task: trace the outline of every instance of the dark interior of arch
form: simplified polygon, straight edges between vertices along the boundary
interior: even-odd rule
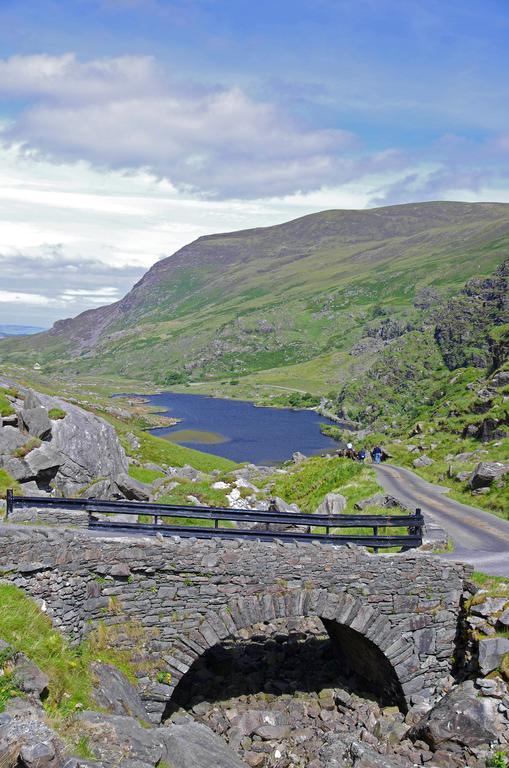
[[[230,639],[209,649],[192,666],[179,682],[162,718],[166,719],[180,708],[189,710],[203,702],[213,703],[236,697],[262,693],[275,695],[319,692],[324,689],[340,687],[352,693],[367,694],[377,699],[382,706],[395,705],[405,709],[403,693],[392,666],[375,645],[353,630],[325,620],[317,621],[318,630],[312,632],[286,628],[268,634],[255,632],[247,639]]]
[[[350,679],[354,680],[358,690],[363,690],[374,695],[382,705],[397,705],[405,713],[407,706],[401,684],[391,663],[379,648],[371,641],[355,630],[331,620],[321,619],[331,640],[332,646],[343,671]]]

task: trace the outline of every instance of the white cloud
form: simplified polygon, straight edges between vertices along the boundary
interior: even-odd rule
[[[204,88],[192,83],[182,84],[162,74],[151,57],[130,56],[79,62],[72,53],[60,56],[16,56],[0,61],[0,96],[26,99],[27,105],[4,130],[4,139],[59,160],[86,159],[99,166],[121,169],[146,168],[152,173],[169,179],[180,188],[199,190],[211,196],[236,196],[257,197],[264,194],[270,184],[271,195],[316,188],[348,177],[352,163],[348,156],[355,147],[355,140],[351,133],[338,129],[316,129],[300,125],[270,102],[255,101],[238,88]]]

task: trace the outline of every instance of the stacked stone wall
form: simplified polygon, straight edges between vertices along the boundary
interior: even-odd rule
[[[175,686],[206,649],[250,626],[279,618],[319,617],[337,638],[346,635],[333,627],[347,627],[382,653],[393,669],[405,703],[436,698],[451,681],[457,628],[468,567],[415,552],[394,556],[374,556],[357,547],[217,540],[99,537],[86,532],[2,526],[0,540],[0,567],[2,574],[40,601],[55,623],[76,642],[101,623],[118,629],[118,643],[126,647],[135,642],[123,628],[134,622],[143,634],[144,652],[161,671],[157,676],[140,674],[139,683],[154,721],[160,718]]]

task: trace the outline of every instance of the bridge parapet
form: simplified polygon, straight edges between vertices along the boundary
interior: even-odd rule
[[[378,689],[385,687],[403,707],[420,698],[434,699],[450,680],[465,577],[470,575],[468,567],[416,552],[393,556],[374,556],[355,546],[335,547],[322,545],[182,539],[99,538],[86,532],[28,528],[24,530],[3,526],[0,538],[0,567],[4,576],[44,603],[50,617],[76,642],[102,623],[116,632],[117,642],[126,649],[141,641],[139,632],[135,641],[124,628],[132,621],[140,628],[144,655],[160,673],[140,676],[140,684],[154,721],[160,719],[176,686],[199,657],[210,647],[252,625],[280,618],[320,617],[345,663]]]

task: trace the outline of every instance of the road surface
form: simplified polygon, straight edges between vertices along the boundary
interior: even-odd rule
[[[460,560],[474,565],[475,569],[492,575],[509,576],[509,522],[482,510],[459,503],[447,497],[448,488],[427,482],[408,469],[387,464],[375,467],[380,485],[390,494],[395,496],[412,508],[420,507],[426,519],[446,530],[454,544],[454,552],[442,555],[447,559]]]

